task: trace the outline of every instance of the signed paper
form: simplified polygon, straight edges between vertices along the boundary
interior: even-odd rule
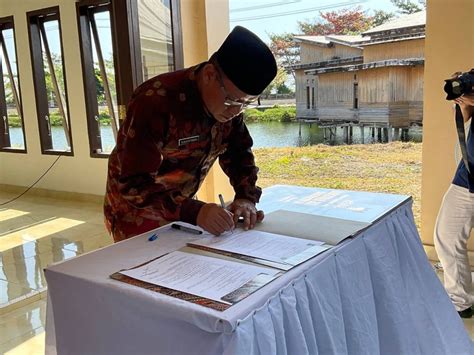
[[[248,285],[253,280],[260,280],[263,274],[267,280],[271,280],[279,271],[263,267],[251,265],[199,255],[183,252],[175,251],[137,268],[121,271],[120,273],[139,280],[187,293],[226,303],[232,303],[228,295],[235,293],[235,291],[244,285]],[[223,300],[222,298],[228,296]]]

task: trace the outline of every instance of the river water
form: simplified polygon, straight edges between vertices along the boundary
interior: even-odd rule
[[[275,147],[293,147],[314,145],[324,143],[334,145],[345,144],[342,134],[342,129],[338,129],[335,141],[331,142],[324,141],[323,130],[318,128],[315,124],[310,125],[306,123],[301,125],[301,136],[299,123],[265,122],[249,122],[247,126],[254,140],[254,148]],[[111,151],[115,145],[111,127],[109,126],[102,126],[101,131],[104,151]],[[61,127],[52,127],[53,141],[54,148],[60,150],[65,149],[66,143],[64,133]],[[13,147],[23,147],[22,133],[21,128],[10,128],[10,134]],[[408,136],[404,139],[410,141],[421,142],[422,138],[422,133],[420,128],[409,129]],[[358,127],[353,127],[353,139],[352,143],[362,143],[362,139],[360,131]],[[373,143],[375,139],[371,137],[370,130],[366,128],[364,132],[364,143]]]

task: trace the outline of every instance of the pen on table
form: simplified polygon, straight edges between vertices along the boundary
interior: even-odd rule
[[[200,230],[188,227],[173,223],[171,226],[172,228],[187,232],[195,234],[202,234],[202,231]]]
[[[155,233],[151,235],[148,239],[148,241],[153,241],[157,239],[158,238],[157,233],[156,235]]]

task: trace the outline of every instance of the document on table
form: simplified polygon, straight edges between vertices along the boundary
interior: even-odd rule
[[[247,231],[237,231],[225,234],[219,237],[210,236],[188,243],[189,246],[204,247],[208,249],[228,252],[244,256],[248,256],[259,259],[267,260],[281,264],[288,265],[287,270],[309,259],[326,250],[330,247],[319,241],[300,239],[282,235],[252,230]]]
[[[368,227],[370,223],[317,215],[284,210],[278,210],[265,215],[265,219],[260,223],[256,224],[255,229],[271,233],[277,233],[290,236],[297,238],[302,238],[312,240],[319,240],[331,245],[336,245],[345,239]]]
[[[232,304],[237,302],[278,276],[278,270],[252,265],[178,251],[174,251],[141,266],[119,272],[122,274],[138,280],[220,302]]]

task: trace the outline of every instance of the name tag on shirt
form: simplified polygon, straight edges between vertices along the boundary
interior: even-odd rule
[[[179,139],[178,142],[178,147],[183,147],[181,146],[187,145],[191,143],[197,142],[200,140],[200,136],[198,135],[194,136]]]

